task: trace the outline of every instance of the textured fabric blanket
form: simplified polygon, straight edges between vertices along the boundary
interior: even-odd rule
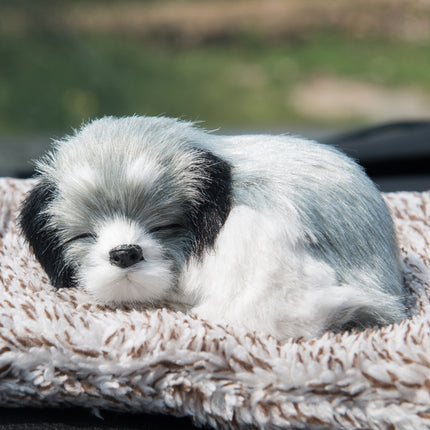
[[[71,289],[55,291],[41,268],[17,232],[16,217],[18,207],[31,182],[27,180],[0,179],[0,406],[82,406],[94,408],[193,416],[194,422],[222,428],[323,428],[422,429],[430,427],[430,305],[430,193],[393,193],[385,196],[393,215],[401,247],[405,280],[417,300],[415,316],[397,325],[356,333],[326,334],[321,338],[309,341],[292,340],[282,343],[269,336],[247,333],[237,328],[217,326],[181,313],[168,310],[109,309],[87,304],[84,293]]]

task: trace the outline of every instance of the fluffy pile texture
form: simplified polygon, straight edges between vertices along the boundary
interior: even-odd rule
[[[76,406],[137,412],[160,412],[168,414],[193,416],[194,422],[222,428],[323,428],[422,429],[430,427],[430,193],[395,193],[384,195],[393,215],[402,252],[404,279],[416,298],[415,316],[397,325],[357,333],[331,334],[310,341],[292,340],[282,343],[269,336],[247,333],[237,328],[217,326],[184,314],[165,309],[151,310],[102,308],[87,303],[82,293],[74,289],[54,290],[43,271],[17,232],[16,216],[19,205],[32,182],[28,180],[0,179],[0,405],[5,406]]]

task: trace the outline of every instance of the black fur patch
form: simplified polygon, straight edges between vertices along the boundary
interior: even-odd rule
[[[55,185],[42,178],[34,187],[27,196],[22,205],[19,220],[21,230],[26,238],[36,257],[46,272],[50,279],[52,284],[57,288],[75,286],[74,275],[73,269],[65,264],[63,256],[64,250],[59,243],[58,232],[53,229],[49,224],[50,218],[44,211],[50,202],[54,199],[56,191]]]
[[[205,249],[212,247],[220,230],[224,224],[229,214],[231,207],[231,191],[232,185],[231,168],[229,164],[208,151],[198,150],[201,163],[201,168],[205,175],[205,179],[202,181],[200,191],[202,195],[201,203],[192,208],[188,215],[189,219],[189,226],[193,234],[193,241],[190,254],[200,257]]]

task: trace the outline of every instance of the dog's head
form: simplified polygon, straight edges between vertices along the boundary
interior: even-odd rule
[[[21,229],[39,261],[57,288],[80,285],[100,303],[142,302],[155,302],[163,298],[176,284],[178,273],[192,256],[199,258],[206,249],[212,246],[229,213],[231,201],[231,170],[229,165],[199,144],[209,135],[184,122],[167,118],[132,117],[126,118],[108,117],[93,122],[63,141],[56,142],[56,148],[36,165],[39,172],[36,184],[23,203],[20,218]]]

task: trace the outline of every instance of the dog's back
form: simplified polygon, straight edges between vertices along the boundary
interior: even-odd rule
[[[393,223],[388,209],[379,191],[360,166],[344,154],[331,147],[288,136],[253,136],[223,137],[210,148],[233,164],[233,179],[236,183],[234,198],[237,204],[244,204],[260,209],[265,207],[281,214],[287,224],[293,219],[297,219],[301,238],[310,254],[317,260],[326,263],[333,268],[340,284],[349,285],[359,290],[369,299],[366,306],[351,304],[351,309],[345,309],[344,313],[349,313],[348,324],[366,326],[396,322],[404,318],[406,314],[405,300],[406,294],[400,269],[399,253]],[[341,328],[343,317],[333,317],[332,328]]]

